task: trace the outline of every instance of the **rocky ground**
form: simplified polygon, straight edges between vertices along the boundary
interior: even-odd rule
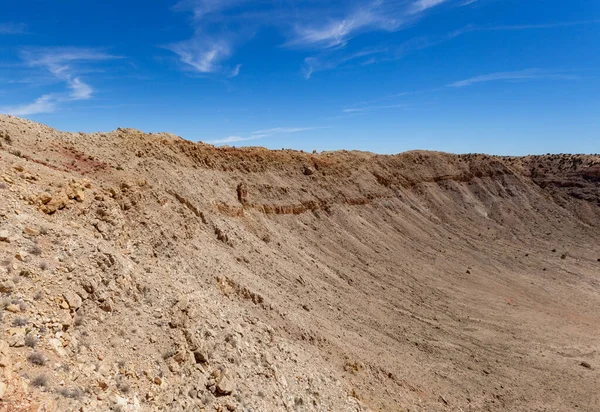
[[[513,158],[421,152],[384,156],[360,152],[310,153],[282,150],[221,148],[188,142],[169,134],[148,134],[128,129],[90,135],[60,132],[22,119],[0,115],[0,411],[547,411],[600,410],[600,311],[600,155],[554,155]]]

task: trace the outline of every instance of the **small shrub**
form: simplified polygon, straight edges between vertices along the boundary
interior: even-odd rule
[[[563,253],[561,256],[562,261],[563,260],[567,258],[567,253]]]
[[[74,325],[78,327],[79,326],[83,325],[84,321],[84,319],[83,314],[79,313],[77,313],[74,319]]]
[[[45,356],[39,352],[32,352],[27,358],[30,362],[36,365],[41,366],[45,365],[47,360]]]
[[[42,250],[40,246],[39,245],[35,245],[31,247],[29,251],[32,255],[39,256],[41,256],[42,252]]]
[[[0,182],[0,189],[7,189],[8,187],[8,185],[6,183],[2,182]]]
[[[32,386],[37,387],[44,387],[44,388],[48,386],[48,379],[45,375],[41,374],[34,378],[31,382]]]
[[[130,388],[130,384],[122,380],[118,380],[116,385],[117,389],[124,394],[129,392]]]
[[[43,293],[42,291],[38,291],[34,296],[34,300],[38,301],[42,299],[43,297]]]
[[[20,327],[25,326],[28,324],[28,320],[26,318],[18,317],[13,320],[12,325],[15,327]]]
[[[83,392],[80,389],[76,388],[61,388],[57,390],[57,391],[60,395],[66,398],[75,399],[79,399],[83,396]]]
[[[19,304],[19,308],[21,312],[25,312],[28,308],[27,304],[25,302],[21,301]]]
[[[25,337],[24,342],[27,347],[34,348],[36,347],[38,340],[39,339],[35,336],[31,334],[27,334]]]
[[[49,264],[46,262],[41,262],[39,266],[40,269],[45,271],[46,270],[49,268]]]

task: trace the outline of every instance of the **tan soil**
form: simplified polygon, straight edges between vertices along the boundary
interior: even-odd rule
[[[0,339],[0,411],[155,411],[592,411],[600,409],[600,155],[553,155],[516,158],[422,152],[385,156],[362,152],[306,153],[288,150],[218,148],[165,134],[147,134],[129,129],[93,134],[63,133],[23,119],[0,115],[0,288],[3,312]]]

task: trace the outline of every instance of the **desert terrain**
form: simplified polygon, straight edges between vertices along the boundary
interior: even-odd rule
[[[600,155],[555,155],[512,157],[415,151],[392,156],[350,151],[313,153],[257,148],[222,148],[188,141],[167,133],[147,134],[130,128],[91,134],[61,132],[27,120],[0,115],[0,411],[599,411],[600,403]]]

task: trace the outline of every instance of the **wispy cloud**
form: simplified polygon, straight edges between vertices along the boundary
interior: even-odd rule
[[[352,53],[347,53],[343,51],[336,51],[328,53],[322,53],[321,55],[308,57],[304,59],[304,66],[303,71],[305,79],[310,79],[314,73],[326,70],[330,70],[345,64],[353,62],[366,64],[377,55],[383,55],[388,52],[388,48],[382,48],[380,49],[367,49]]]
[[[387,61],[399,60],[411,53],[437,45],[455,38],[471,30],[470,26],[439,36],[423,36],[410,39],[398,45],[390,46],[381,46],[377,48],[373,48],[361,50],[349,53],[344,50],[336,50],[305,58],[303,71],[305,79],[310,79],[314,73],[348,66],[367,65]]]
[[[273,128],[269,129],[256,131],[252,132],[253,135],[261,135],[265,136],[269,135],[285,133],[294,133],[319,129],[321,129],[324,127],[307,127],[297,128],[299,127],[294,128],[286,127],[288,128],[282,127]]]
[[[426,10],[439,5],[447,1],[448,0],[417,0],[413,2],[410,11],[413,15],[414,14],[420,13]]]
[[[409,106],[406,104],[395,104],[391,105],[368,106],[360,107],[352,107],[346,108],[341,111],[344,113],[353,114],[364,113],[383,110],[394,109],[407,109]]]
[[[210,141],[207,143],[216,144],[226,144],[238,142],[243,141],[254,140],[260,138],[260,137],[251,136],[249,137],[233,136],[229,136],[224,138]]]
[[[8,35],[21,34],[25,34],[27,26],[25,24],[21,23],[16,23],[9,22],[5,23],[0,23],[0,35]]]
[[[45,94],[30,103],[0,108],[0,111],[15,115],[29,115],[55,112],[61,103],[88,99],[92,98],[94,91],[91,85],[85,82],[78,73],[84,71],[80,65],[88,63],[109,60],[117,57],[95,49],[77,48],[30,48],[22,51],[20,55],[24,65],[30,68],[36,68],[49,72],[56,80],[65,84],[67,90],[64,92]]]
[[[176,11],[192,11],[194,20],[199,21],[204,20],[212,15],[217,15],[224,11],[235,7],[249,1],[250,0],[182,0],[175,4],[173,8]]]
[[[217,40],[209,39],[202,36],[198,36],[189,40],[177,43],[168,46],[166,47],[179,56],[182,62],[199,72],[204,73],[212,73],[221,70],[221,62],[232,54],[229,43],[223,39]]]
[[[417,20],[423,12],[443,2],[456,0],[375,0],[363,1],[353,0],[347,1],[335,0],[327,2],[311,1],[297,2],[261,2],[248,7],[250,0],[183,0],[176,4],[173,10],[191,13],[190,23],[194,33],[190,39],[168,45],[167,49],[175,53],[186,68],[201,73],[218,73],[231,76],[239,74],[239,65],[230,65],[226,63],[234,58],[236,48],[248,41],[260,30],[268,27],[279,31],[285,39],[282,46],[286,48],[305,49],[321,52],[325,54],[342,49],[353,39],[362,34],[373,32],[394,32]],[[305,77],[308,78],[321,67],[331,67],[329,56],[316,54],[305,61]],[[361,57],[355,52],[351,51],[335,56],[335,60],[347,61]]]
[[[452,87],[457,88],[471,86],[475,84],[499,81],[518,81],[542,79],[569,80],[577,79],[579,77],[560,73],[554,73],[534,68],[532,69],[527,69],[518,71],[504,72],[500,72],[476,76],[448,84],[448,87]]]
[[[405,21],[401,13],[397,10],[393,11],[389,2],[381,1],[375,1],[356,10],[349,11],[347,15],[336,18],[329,18],[324,21],[310,22],[299,22],[295,24],[292,38],[285,45],[289,47],[309,47],[326,48],[345,46],[350,39],[363,32],[377,30],[393,31],[398,29]]]
[[[246,29],[242,27],[231,28],[230,16],[226,17],[222,14],[239,5],[247,2],[249,0],[181,0],[172,9],[176,11],[192,13],[191,25],[194,31],[193,36],[189,39],[167,45],[165,48],[176,54],[186,69],[204,74],[215,73],[223,74],[234,78],[240,73],[241,64],[230,66],[223,63],[232,57],[235,44],[242,42],[240,38],[247,37]],[[251,26],[256,23],[248,21],[245,26]]]
[[[54,96],[50,95],[43,95],[35,100],[34,102],[26,104],[11,106],[0,108],[0,112],[2,112],[13,115],[18,116],[25,116],[37,114],[47,113],[51,113],[55,111],[57,107],[58,101]]]
[[[504,25],[489,27],[484,27],[479,30],[498,31],[511,31],[526,30],[545,29],[549,29],[565,27],[569,27],[585,25],[598,24],[600,23],[600,18],[595,20],[586,20],[566,22],[560,22],[548,23],[534,24],[512,25]]]
[[[244,136],[235,135],[215,140],[208,141],[208,143],[215,144],[226,144],[238,142],[243,141],[247,141],[260,139],[284,134],[289,134],[319,129],[323,129],[325,127],[277,127],[275,128],[265,129],[251,132]]]

